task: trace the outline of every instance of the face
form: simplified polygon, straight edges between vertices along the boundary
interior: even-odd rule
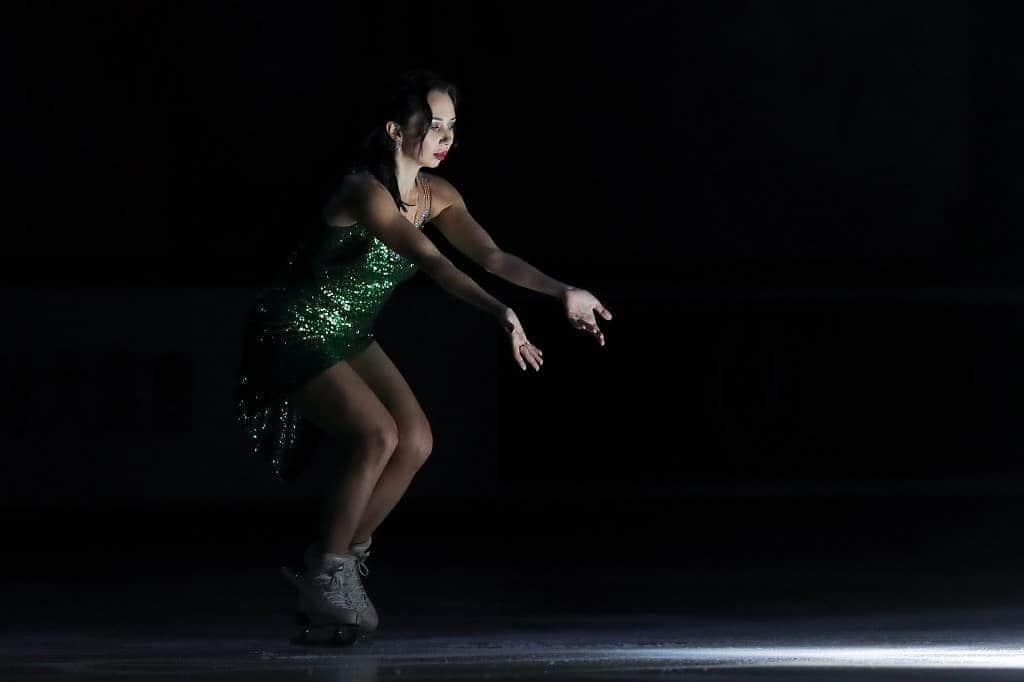
[[[449,95],[443,92],[434,90],[428,94],[427,100],[431,109],[432,119],[428,130],[422,144],[417,161],[421,166],[434,167],[439,166],[454,140],[455,130],[455,110],[454,105]],[[405,153],[416,154],[415,141],[411,140],[412,144],[403,145]]]

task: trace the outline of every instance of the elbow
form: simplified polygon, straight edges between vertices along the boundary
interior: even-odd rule
[[[493,249],[483,254],[479,260],[481,267],[490,273],[494,273],[497,268],[500,261],[505,252],[500,249]]]

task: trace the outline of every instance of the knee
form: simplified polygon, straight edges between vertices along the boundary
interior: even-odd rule
[[[433,445],[433,437],[429,424],[423,423],[413,427],[409,428],[400,433],[398,450],[400,451],[403,465],[415,470],[423,466],[432,451]]]
[[[362,431],[356,440],[355,451],[360,460],[369,465],[378,468],[382,468],[387,464],[397,447],[399,440],[397,427],[393,420],[380,422]]]

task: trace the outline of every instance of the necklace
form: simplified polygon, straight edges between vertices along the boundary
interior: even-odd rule
[[[409,213],[412,217],[411,221],[415,227],[419,228],[422,220],[425,220],[429,211],[428,205],[429,203],[429,191],[428,186],[424,179],[418,175],[416,179],[418,183],[420,191],[417,198],[422,197],[424,207],[421,213],[417,208],[418,203],[409,204],[415,208]]]
[[[421,188],[423,192],[423,208],[414,224],[419,227],[429,214],[431,202],[430,186],[425,177],[420,179],[421,181]]]

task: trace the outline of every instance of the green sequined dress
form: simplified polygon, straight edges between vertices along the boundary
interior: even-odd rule
[[[324,433],[305,418],[288,395],[326,368],[365,349],[374,339],[374,322],[396,286],[413,276],[418,266],[388,247],[358,222],[348,226],[322,225],[318,233],[299,243],[268,287],[259,294],[246,319],[243,349],[235,386],[235,417],[244,430],[253,456],[269,461],[278,480],[286,483],[295,477]],[[430,190],[426,177],[419,175],[424,208],[417,213],[416,228],[421,230],[430,208]]]

